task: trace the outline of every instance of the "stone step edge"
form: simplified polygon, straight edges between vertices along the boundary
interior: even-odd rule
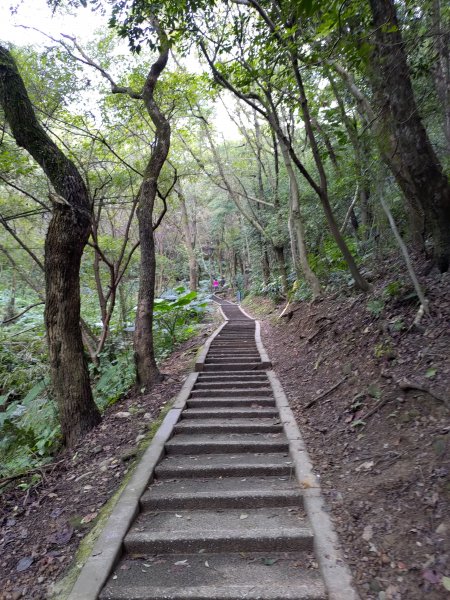
[[[238,545],[240,551],[259,551],[262,547],[265,551],[302,550],[312,551],[313,545],[313,531],[308,527],[296,526],[298,527],[281,527],[274,529],[260,529],[254,528],[250,530],[230,529],[215,529],[189,532],[181,531],[160,532],[152,531],[129,532],[124,539],[124,545],[127,552],[132,553],[144,553],[148,552],[169,554],[190,552],[197,547],[213,552],[233,552]]]
[[[315,556],[327,590],[329,600],[361,600],[353,584],[351,572],[345,560],[328,508],[325,503],[321,490],[319,479],[315,474],[300,431],[280,381],[274,370],[268,370],[267,374],[272,388],[275,401],[288,442],[295,475],[302,491],[304,507],[314,535],[314,546]]]
[[[301,584],[281,588],[279,584],[273,585],[266,584],[258,585],[241,585],[229,586],[217,585],[188,587],[184,586],[165,587],[153,586],[149,589],[148,584],[120,587],[121,586],[109,587],[105,594],[101,593],[100,600],[129,600],[130,597],[136,600],[240,600],[244,598],[248,600],[326,600],[327,598],[323,584],[315,578],[305,576]]]
[[[244,489],[239,490],[197,491],[183,492],[157,495],[152,493],[150,489],[143,494],[140,503],[143,510],[152,510],[166,508],[178,510],[195,508],[200,509],[205,508],[210,509],[221,508],[267,508],[294,506],[303,507],[303,497],[300,490],[272,490],[248,490]]]

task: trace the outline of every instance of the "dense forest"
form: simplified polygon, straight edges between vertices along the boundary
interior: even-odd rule
[[[50,1],[53,11],[66,14],[68,30],[56,38],[43,31],[40,47],[0,45],[0,101],[2,124],[0,151],[0,253],[1,287],[0,413],[2,477],[48,461],[60,444],[73,445],[100,422],[102,411],[134,385],[142,392],[161,380],[158,364],[179,343],[193,334],[204,313],[213,278],[223,279],[230,296],[266,296],[285,303],[314,301],[330,294],[369,294],[374,270],[393,254],[401,257],[416,306],[415,326],[430,312],[427,292],[415,270],[415,261],[425,261],[428,271],[448,272],[450,257],[450,102],[449,7],[438,0],[402,3],[389,0],[334,2],[237,0],[229,2],[123,0],[119,2]],[[91,9],[105,24],[89,42],[81,43],[71,32],[70,22]],[[401,286],[394,277],[382,296],[367,301],[375,315],[387,298],[397,295]]]

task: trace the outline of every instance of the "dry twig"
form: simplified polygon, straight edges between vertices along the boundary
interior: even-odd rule
[[[327,390],[309,402],[305,407],[305,410],[309,408],[325,397],[336,389],[343,383],[348,379],[348,375],[345,375],[344,378]]]

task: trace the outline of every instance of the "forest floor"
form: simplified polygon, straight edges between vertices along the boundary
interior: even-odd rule
[[[166,378],[147,395],[129,395],[107,408],[101,424],[85,437],[77,447],[63,451],[56,458],[50,470],[42,470],[42,482],[25,490],[17,486],[19,480],[0,496],[0,600],[16,600],[20,598],[38,600],[47,598],[49,589],[73,561],[80,543],[102,517],[102,510],[113,495],[117,492],[143,452],[158,425],[165,406],[179,391],[193,365],[197,351],[217,325],[209,323],[203,327],[200,334],[181,345],[159,368]]]
[[[442,400],[450,401],[450,273],[425,275],[418,265],[418,271],[430,302],[430,315],[423,318],[419,327],[411,327],[417,312],[417,302],[411,298],[411,285],[389,286],[393,279],[406,282],[403,265],[393,262],[383,266],[390,275],[373,274],[373,292],[369,295],[328,298],[318,302],[290,305],[287,317],[278,318],[285,305],[276,307],[269,301],[257,297],[244,303],[248,312],[262,320],[263,342],[286,392],[304,437],[350,567],[362,599],[367,600],[436,600],[450,597],[450,541],[449,412]]]

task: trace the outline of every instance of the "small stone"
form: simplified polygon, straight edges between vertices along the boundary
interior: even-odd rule
[[[145,439],[146,436],[142,434],[140,434],[136,436],[135,441],[137,443],[138,443],[144,439]]]
[[[93,448],[92,452],[94,455],[99,454],[103,450],[102,446],[97,446]]]
[[[148,413],[148,412],[144,414],[143,417],[146,420],[151,420],[152,418],[152,417],[151,413]]]
[[[121,419],[130,417],[131,415],[131,413],[126,411],[120,411],[122,412],[118,412],[113,415],[117,418],[121,418]]]

